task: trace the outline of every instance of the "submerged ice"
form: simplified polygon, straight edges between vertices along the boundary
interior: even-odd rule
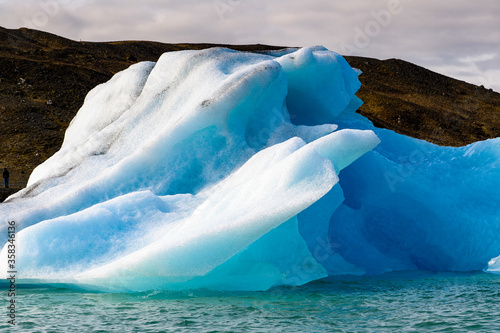
[[[354,95],[361,85],[355,72],[340,55],[319,47],[291,50],[283,55],[242,53],[220,48],[166,53],[156,63],[144,62],[132,66],[91,91],[68,129],[61,150],[33,171],[27,187],[0,205],[0,220],[17,222],[16,264],[19,278],[54,283],[73,283],[101,290],[138,291],[157,289],[207,288],[229,290],[264,290],[276,285],[300,285],[316,279],[337,274],[374,274],[396,270],[468,271],[488,268],[493,272],[499,272],[500,238],[500,161],[500,139],[490,140],[459,148],[441,147],[374,127],[369,121],[354,112],[363,103]],[[7,273],[7,223],[2,222],[0,268]]]

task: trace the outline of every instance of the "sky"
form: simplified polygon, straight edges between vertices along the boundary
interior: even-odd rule
[[[8,28],[26,27],[46,31],[75,40],[93,41],[148,40],[170,43],[203,42],[231,44],[252,44],[256,43],[295,47],[320,45],[344,55],[356,55],[382,59],[399,58],[455,78],[489,88],[500,92],[500,18],[500,0],[433,0],[308,0],[185,0],[181,1],[155,0],[0,0],[0,26]]]

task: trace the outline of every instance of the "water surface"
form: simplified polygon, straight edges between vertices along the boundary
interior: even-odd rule
[[[277,287],[265,292],[220,292],[201,290],[182,292],[156,291],[132,294],[95,293],[66,287],[42,285],[17,285],[16,305],[16,329],[7,324],[7,309],[4,305],[0,330],[7,332],[196,332],[412,332],[500,332],[500,276],[477,272],[464,274],[448,273],[403,272],[374,277],[346,277],[330,278],[294,288]],[[2,281],[1,303],[7,305],[10,299],[7,294],[6,284]]]

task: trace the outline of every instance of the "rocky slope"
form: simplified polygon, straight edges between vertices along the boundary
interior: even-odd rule
[[[67,126],[81,106],[88,91],[97,85],[106,81],[114,74],[139,61],[156,61],[163,52],[188,49],[201,49],[216,46],[223,46],[242,51],[260,51],[283,48],[278,46],[253,45],[173,44],[138,41],[100,43],[72,41],[52,34],[29,29],[9,30],[0,27],[0,168],[8,167],[11,172],[11,187],[16,188],[24,187],[32,170],[59,149]],[[358,96],[366,102],[358,111],[373,121],[376,126],[388,128],[404,134],[423,139],[442,145],[463,145],[476,141],[500,136],[500,94],[489,90],[446,77],[404,61],[395,59],[384,60],[356,57],[345,57],[351,65],[364,71],[360,78],[363,84]],[[0,202],[7,194],[3,188],[0,192]]]
[[[492,90],[447,77],[410,63],[398,59],[380,60],[356,57],[346,57],[351,66],[361,69],[364,73],[359,77],[363,85],[357,94],[365,103],[358,111],[367,117],[377,126],[391,129],[399,133],[433,142],[439,145],[456,146],[462,146],[470,143],[500,136],[500,94]]]

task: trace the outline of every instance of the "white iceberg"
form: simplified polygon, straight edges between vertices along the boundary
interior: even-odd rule
[[[463,270],[481,269],[500,252],[500,198],[496,190],[499,178],[500,140],[490,140],[462,148],[440,147],[373,127],[370,122],[354,112],[361,102],[354,94],[360,86],[356,73],[339,54],[317,47],[290,51],[283,55],[241,53],[222,48],[166,53],[156,62],[137,63],[91,91],[67,130],[62,149],[32,172],[27,188],[0,204],[1,238],[4,245],[0,258],[0,271],[8,272],[7,221],[16,221],[16,268],[20,279],[58,283],[76,283],[103,290],[138,291],[157,289],[210,288],[228,290],[264,290],[276,285],[300,285],[329,275],[374,273],[402,269]]]

